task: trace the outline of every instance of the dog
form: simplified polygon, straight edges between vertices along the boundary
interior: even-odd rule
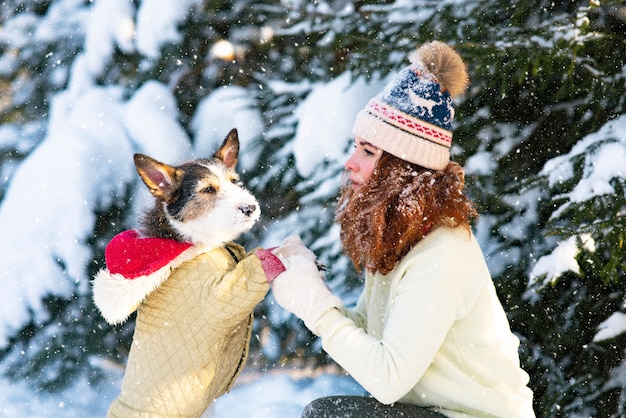
[[[220,148],[211,159],[200,159],[191,161],[177,167],[173,167],[142,154],[134,154],[135,166],[141,178],[157,201],[154,206],[143,219],[143,233],[149,236],[175,239],[182,242],[191,242],[197,245],[212,247],[232,240],[251,228],[259,218],[260,214],[259,206],[254,196],[242,187],[238,175],[235,170],[239,152],[238,132],[234,129],[229,132]]]
[[[252,326],[254,308],[267,294],[269,286],[261,261],[255,252],[247,254],[242,246],[230,242],[253,227],[260,215],[259,203],[241,183],[235,168],[239,154],[238,132],[233,128],[212,158],[192,160],[174,167],[142,154],[134,154],[135,166],[140,177],[154,198],[154,204],[140,220],[141,230],[124,231],[113,238],[105,250],[106,268],[99,271],[93,281],[94,301],[106,321],[112,324],[123,323],[137,309],[135,329],[119,396],[111,403],[107,417],[177,416],[192,417],[200,416],[212,401],[230,389],[247,359]]]

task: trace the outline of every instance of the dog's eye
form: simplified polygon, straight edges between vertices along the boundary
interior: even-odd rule
[[[238,179],[233,178],[232,180],[231,178],[231,183],[237,185],[241,184],[240,183]]]
[[[202,193],[209,194],[214,194],[217,192],[216,188],[212,186],[209,186],[199,191]]]

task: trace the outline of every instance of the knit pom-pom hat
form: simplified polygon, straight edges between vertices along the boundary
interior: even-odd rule
[[[453,99],[464,92],[468,84],[468,76],[465,64],[459,55],[449,46],[439,41],[434,41],[425,44],[409,55],[410,65],[399,72],[381,93],[371,99],[363,110],[357,115],[353,130],[354,135],[402,159],[430,169],[439,170],[445,168],[450,158],[450,150],[452,142],[452,123],[454,116]]]

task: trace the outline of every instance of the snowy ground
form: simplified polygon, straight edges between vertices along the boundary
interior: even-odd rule
[[[349,377],[329,373],[319,374],[295,371],[290,372],[275,370],[260,375],[244,372],[232,390],[217,400],[202,418],[299,418],[303,407],[313,399],[323,396],[339,394],[363,394],[363,389]],[[71,418],[87,417],[91,418],[104,417],[109,404],[117,394],[121,377],[120,373],[111,375],[111,380],[95,388],[90,386],[84,381],[77,382],[74,386],[61,393],[54,395],[35,393],[24,384],[16,384],[5,379],[0,379],[0,416],[5,417],[38,418],[56,417]]]

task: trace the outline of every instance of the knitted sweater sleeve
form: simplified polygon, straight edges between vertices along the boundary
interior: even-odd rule
[[[440,283],[450,280],[450,276],[458,273],[458,263],[445,263],[445,247],[435,248],[412,256],[412,260],[397,272],[401,277],[393,290],[393,303],[390,304],[381,338],[372,337],[352,319],[336,309],[327,311],[318,322],[322,345],[326,352],[380,402],[388,404],[398,401],[416,385],[435,358],[452,325],[465,309],[465,301],[460,300]],[[442,261],[432,263],[440,256]]]
[[[366,327],[366,301],[368,297],[369,291],[368,293],[369,288],[365,288],[358,300],[355,306],[351,309],[344,308],[340,310],[346,317],[352,320],[357,327],[365,329]]]
[[[415,386],[432,361],[454,319],[454,309],[449,299],[439,292],[431,292],[430,301],[423,298],[415,299],[413,303],[406,304],[399,300],[388,321],[382,339],[377,339],[369,335],[348,318],[335,309],[327,312],[322,320],[324,324],[320,331],[323,349],[373,396],[382,403],[389,404],[397,401]],[[428,310],[437,316],[426,318]],[[409,300],[409,295],[403,295],[402,299]],[[410,327],[408,318],[414,318]],[[422,309],[417,309],[420,303]]]

